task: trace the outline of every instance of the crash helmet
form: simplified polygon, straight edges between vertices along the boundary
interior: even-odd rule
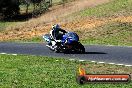
[[[61,27],[57,24],[55,24],[52,26],[52,30],[55,30],[60,28]]]

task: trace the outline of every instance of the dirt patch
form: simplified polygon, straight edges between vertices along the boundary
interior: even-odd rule
[[[124,17],[123,15],[122,17],[110,18],[101,18],[103,19],[94,18],[90,19],[92,18],[87,18],[78,20],[71,22],[67,23],[63,23],[61,24],[62,28],[68,28],[68,30],[77,31],[77,30],[82,31],[88,31],[93,30],[93,28],[101,26],[111,22],[132,22],[132,16]],[[17,29],[17,27],[13,28],[15,30],[10,31],[8,30],[3,33],[0,34],[0,40],[6,40],[15,39],[19,39],[30,38],[34,36],[40,36],[45,33],[48,33],[49,32],[51,28],[51,24],[45,23],[44,27],[43,25],[38,25],[32,28],[30,27],[26,29],[28,30],[22,30],[18,27]]]
[[[77,12],[84,9],[89,7],[93,7],[101,4],[109,2],[111,0],[75,0],[74,2],[66,4],[64,7],[62,5],[56,6],[55,6],[52,8],[50,8],[50,11],[44,14],[40,17],[38,18],[34,18],[26,22],[20,23],[19,22],[16,26],[8,27],[4,32],[0,33],[0,41],[14,39],[12,40],[19,39],[30,38],[34,36],[39,36],[45,33],[49,32],[50,28],[51,30],[51,25],[58,23],[62,25],[62,27],[67,28],[70,30],[82,30],[91,29],[98,26],[103,25],[108,22],[112,20],[112,18],[106,19],[101,18],[103,19],[91,18],[83,18],[76,20],[78,19],[72,20],[75,18],[62,18],[64,17],[75,12]],[[121,18],[116,18],[113,20],[119,20],[123,18]],[[125,21],[125,18],[124,19]]]

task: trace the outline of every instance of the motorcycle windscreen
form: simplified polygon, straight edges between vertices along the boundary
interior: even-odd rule
[[[43,37],[46,42],[50,42],[50,35],[47,34],[43,36]]]

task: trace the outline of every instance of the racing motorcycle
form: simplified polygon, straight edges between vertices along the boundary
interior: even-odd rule
[[[74,32],[68,32],[64,34],[60,34],[61,36],[61,40],[59,42],[55,40],[51,39],[50,34],[46,34],[43,36],[44,40],[48,43],[47,44],[46,46],[51,50],[56,52],[57,53],[61,53],[59,52],[66,53],[85,53],[85,49],[83,45],[79,42],[79,36]],[[52,48],[53,45],[54,48]]]

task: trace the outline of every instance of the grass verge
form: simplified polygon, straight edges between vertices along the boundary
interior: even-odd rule
[[[74,1],[77,1],[75,0],[53,0],[53,5],[59,5],[67,3]]]
[[[6,22],[0,21],[0,31],[3,31],[6,27],[17,24],[14,22]]]
[[[18,40],[14,40],[4,41],[7,42],[36,42],[40,43],[41,42],[45,42],[43,38],[41,37],[43,36],[35,36],[35,37],[24,39]]]
[[[106,17],[113,16],[115,14],[116,15],[117,13],[117,15],[121,14],[124,15],[122,14],[129,15],[132,13],[132,0],[114,0],[106,4],[99,5],[95,7],[91,8],[89,8],[78,13],[76,13],[76,15],[87,16],[91,16],[102,17]]]
[[[87,31],[83,32],[83,33],[82,37],[81,42],[87,44],[98,44],[113,45],[121,45],[126,46],[124,45],[128,46],[132,46],[132,35],[131,37],[132,33],[132,23],[129,23],[125,22],[127,23],[115,22],[114,23],[110,23],[100,27],[93,29],[93,31]]]
[[[109,23],[105,25],[95,28],[91,31],[92,30],[88,31],[90,30],[80,31],[82,30],[78,31],[74,31],[80,36],[80,42],[84,44],[94,44],[109,45],[115,45],[128,46],[132,46],[132,23],[122,22],[124,23],[120,22],[111,22],[113,23]],[[28,42],[44,42],[43,38],[41,37],[43,36],[36,36],[38,37],[34,37],[30,39],[25,39],[21,41]],[[17,42],[19,42],[18,40]]]
[[[38,87],[45,88],[68,88],[110,88],[108,87],[117,88],[131,88],[132,84],[132,82],[131,82],[127,84],[122,83],[116,84],[96,84],[78,85],[76,82],[76,72],[78,71],[78,67],[80,64],[86,68],[87,73],[91,73],[93,74],[97,73],[99,74],[103,73],[104,74],[108,74],[106,73],[112,74],[117,73],[115,74],[122,73],[132,73],[132,67],[119,66],[115,65],[104,64],[92,63],[88,61],[80,62],[76,60],[75,61],[71,61],[67,59],[61,58],[56,58],[37,56],[32,56],[20,55],[16,56],[10,55],[0,55],[0,87],[8,88],[12,87],[25,88],[30,87],[34,88]],[[85,66],[87,65],[88,67]]]

